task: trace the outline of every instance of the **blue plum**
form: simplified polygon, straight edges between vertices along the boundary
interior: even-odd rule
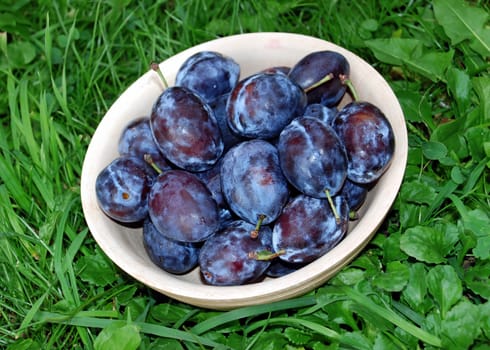
[[[282,73],[258,73],[244,79],[237,84],[230,94],[227,104],[228,124],[233,132],[244,137],[267,139],[278,136],[282,129],[294,118],[301,115],[306,105],[306,98],[302,89],[285,75]]]
[[[270,265],[270,261],[266,260],[260,260],[255,258],[257,253],[265,251],[272,252],[271,241],[271,228],[263,226],[261,235],[256,240],[250,237],[249,232],[254,229],[254,225],[241,220],[237,220],[229,224],[228,226],[206,240],[201,249],[199,257],[199,264],[202,277],[207,284],[224,286],[227,285],[241,285],[255,282],[264,276],[264,273]]]
[[[217,205],[210,192],[197,176],[189,172],[181,170],[169,170],[162,173],[157,177],[149,195],[148,201],[149,213],[151,220],[159,232],[171,239],[182,242],[199,242],[203,241],[213,234],[218,229],[219,221],[219,214]]]
[[[201,51],[192,55],[182,64],[177,73],[175,85],[188,88],[198,94],[205,102],[210,103],[220,96],[229,93],[239,80],[240,72],[240,66],[233,59],[215,51]]]
[[[380,109],[371,103],[360,101],[355,101],[342,108],[335,119],[333,125],[335,130],[345,147],[347,153],[348,161],[347,177],[354,182],[368,184],[378,180],[390,165],[394,152],[395,145],[394,134],[392,127],[389,121]]]
[[[96,179],[95,188],[97,200],[100,208],[106,215],[115,220],[124,223],[134,223],[142,221],[148,214],[148,200],[149,194],[155,180],[156,174],[143,159],[132,156],[120,156],[115,159],[103,169],[99,173]]]
[[[150,121],[149,117],[141,117],[129,123],[123,130],[120,136],[118,144],[118,150],[120,155],[129,155],[138,157],[144,159],[145,155],[150,155],[153,162],[157,165],[160,170],[169,170],[170,166],[153,139],[153,134],[150,125]]]
[[[344,81],[350,72],[350,66],[346,58],[340,53],[328,50],[313,52],[305,56],[294,65],[289,73],[289,77],[303,88],[307,92],[308,104],[316,103],[320,103],[329,107],[336,106],[340,101],[347,90]]]
[[[174,274],[184,274],[197,267],[200,248],[198,244],[179,242],[168,238],[159,232],[148,217],[144,222],[143,227],[143,242],[145,250],[153,263],[167,272]]]
[[[274,252],[285,251],[278,257],[287,262],[295,264],[303,264],[308,263],[320,257],[329,251],[339,243],[345,235],[347,231],[349,218],[349,209],[345,200],[339,196],[334,197],[333,202],[341,220],[337,220],[332,210],[326,200],[312,197],[301,194],[291,199],[286,206],[274,225],[272,235],[272,241]]]
[[[158,98],[153,107],[150,119],[150,123],[155,141],[161,151],[169,161],[178,167],[191,171],[203,171],[213,166],[222,155],[224,146],[218,123],[210,106],[191,90],[183,87],[172,87],[165,90]]]
[[[339,192],[345,180],[347,172],[347,158],[345,150],[341,142],[332,128],[317,118],[305,116],[294,120],[281,132],[277,146],[279,153],[280,165],[285,176],[292,185],[302,193],[319,198],[325,198],[329,195],[333,196]]]
[[[223,194],[232,211],[245,221],[256,224],[262,216],[263,218],[262,224],[268,224],[276,219],[289,197],[289,191],[287,181],[280,168],[277,149],[267,141],[257,139],[241,142],[229,150],[225,155],[222,161],[221,172],[221,182]]]

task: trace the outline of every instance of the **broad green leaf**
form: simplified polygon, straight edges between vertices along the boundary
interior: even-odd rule
[[[467,109],[469,104],[470,99],[470,95],[472,87],[471,80],[467,73],[454,67],[451,67],[447,70],[446,75],[447,85],[451,94],[459,108],[460,113],[464,113]]]
[[[438,160],[444,158],[447,154],[448,151],[446,146],[443,143],[434,141],[425,142],[422,146],[423,153],[426,158],[432,160]]]
[[[311,333],[297,328],[291,327],[287,327],[284,331],[284,335],[287,337],[290,342],[296,345],[306,345],[311,339]]]
[[[481,332],[481,328],[479,327],[481,318],[481,309],[467,300],[462,300],[449,311],[446,317],[441,320],[441,337],[443,348],[447,349],[462,350],[469,349],[471,345]]]
[[[383,250],[383,263],[385,264],[388,262],[396,261],[397,262],[402,261],[407,259],[407,255],[400,249],[400,244],[401,232],[393,232],[387,237],[382,246]]]
[[[409,281],[406,287],[402,292],[403,297],[414,310],[425,314],[428,298],[426,298],[427,294],[426,273],[424,264],[420,263],[414,263],[409,268]]]
[[[488,301],[484,304],[480,305],[481,319],[481,328],[488,338],[490,338],[490,301]]]
[[[458,239],[458,231],[456,226],[450,224],[438,226],[437,228],[426,226],[418,226],[407,229],[400,239],[400,247],[404,252],[420,261],[423,261],[431,263],[441,263],[446,261],[446,255],[450,253]]]
[[[465,229],[473,233],[476,237],[476,246],[473,250],[474,255],[478,258],[485,259],[490,259],[490,218],[488,214],[480,208],[472,210],[468,210],[460,199],[454,195],[450,195],[451,199],[460,213],[462,220]]]
[[[445,72],[451,65],[454,54],[454,51],[451,50],[447,52],[434,52],[430,51],[420,56],[411,57],[410,61],[405,62],[406,65],[414,71],[434,81],[438,80],[443,81],[445,80]]]
[[[420,56],[422,47],[420,40],[415,39],[388,38],[390,39],[375,39],[366,41],[366,46],[372,50],[376,58],[385,63],[393,65],[402,65],[415,56]]]
[[[180,306],[169,303],[162,303],[152,307],[151,312],[151,317],[159,321],[163,325],[172,325],[176,322],[183,318],[190,311]]]
[[[288,342],[287,338],[283,335],[275,332],[269,332],[267,333],[263,333],[258,337],[256,341],[250,349],[253,350],[275,350],[284,349]]]
[[[484,126],[480,125],[480,126],[471,127],[466,131],[464,135],[468,145],[469,151],[475,162],[476,162],[486,157],[484,146],[486,141],[488,142],[490,139],[490,130],[488,126]]]
[[[35,59],[36,55],[36,47],[32,43],[25,41],[17,41],[7,45],[9,62],[15,67],[24,67]]]
[[[482,123],[486,122],[487,124],[490,120],[490,77],[488,75],[484,76],[476,77],[472,79],[472,84],[479,98],[479,105],[481,110],[480,115],[481,115]]]
[[[427,277],[427,285],[429,293],[433,296],[438,305],[443,319],[451,307],[461,299],[463,290],[461,280],[452,266],[448,265],[438,265],[429,270]]]
[[[356,332],[347,332],[343,334],[342,335],[342,340],[343,342],[351,344],[351,348],[354,348],[360,350],[371,350],[373,349],[373,345],[371,341],[367,338],[365,334],[364,334],[359,331],[354,331]]]
[[[174,339],[169,339],[159,338],[154,341],[149,345],[148,350],[184,350],[184,349],[178,340]]]
[[[483,56],[490,56],[490,31],[486,27],[486,23],[489,15],[483,8],[479,8],[467,5],[463,0],[435,0],[433,3],[435,17],[444,29],[446,35],[450,38],[453,45],[457,45],[464,40],[470,40],[475,50]]]
[[[94,345],[94,350],[137,350],[141,342],[140,332],[136,325],[128,324],[121,322],[114,322],[101,331],[95,340]]]
[[[464,276],[464,280],[469,289],[470,289],[475,293],[479,295],[488,300],[490,300],[490,261],[485,263],[476,262],[474,266],[468,267],[465,271]]]
[[[377,276],[373,280],[373,285],[384,290],[392,292],[398,292],[402,290],[407,284],[409,277],[409,271],[408,267],[404,264],[398,261],[391,261],[386,266],[386,271]]]
[[[453,152],[457,155],[460,160],[468,156],[468,148],[465,137],[463,136],[465,124],[465,118],[462,117],[457,119],[441,124],[435,129],[431,135],[430,141],[443,143],[447,147],[448,151]]]
[[[400,195],[403,201],[411,203],[422,204],[431,204],[437,196],[437,193],[433,186],[429,186],[429,185],[423,182],[418,180],[408,182],[404,183],[400,191]]]
[[[372,50],[377,59],[385,63],[407,67],[408,69],[434,81],[444,80],[445,76],[445,72],[451,64],[454,53],[454,51],[442,52],[424,50],[423,42],[417,39],[407,38],[390,38],[388,39],[375,39],[366,41],[366,45]]]
[[[406,120],[416,122],[422,122],[426,123],[429,127],[433,128],[433,124],[432,107],[428,101],[426,96],[422,95],[416,91],[406,90],[407,89],[397,88],[396,93],[397,97],[401,105]]]
[[[390,337],[387,336],[382,333],[378,333],[376,337],[374,343],[373,350],[398,350],[399,348],[398,344],[396,344],[392,341]]]
[[[88,256],[82,256],[77,263],[77,267],[80,278],[84,281],[89,282],[102,287],[107,285],[115,281],[117,277],[112,264],[103,256],[99,253]]]

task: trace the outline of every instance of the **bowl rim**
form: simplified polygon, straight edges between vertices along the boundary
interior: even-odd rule
[[[121,257],[121,247],[110,240],[102,219],[91,214],[98,211],[102,216],[95,200],[95,175],[91,166],[92,160],[100,152],[93,143],[117,116],[117,110],[137,89],[141,89],[154,72],[148,71],[127,87],[108,110],[97,127],[88,146],[82,168],[81,183],[81,193],[82,207],[88,227],[94,239],[102,250],[118,267],[137,280],[157,291],[174,299],[199,307],[222,310],[244,306],[262,304],[282,300],[303,294],[321,285],[357,256],[371,240],[384,220],[396,198],[404,176],[408,152],[408,139],[403,112],[394,92],[383,77],[370,65],[365,60],[348,50],[335,44],[319,38],[301,34],[282,32],[258,32],[252,33],[237,34],[207,41],[184,50],[160,63],[163,72],[173,70],[186,58],[196,52],[247,42],[253,46],[260,45],[278,45],[293,46],[301,43],[308,46],[334,50],[344,54],[350,63],[354,60],[370,73],[385,90],[395,112],[390,122],[396,121],[395,138],[395,153],[391,164],[387,171],[392,176],[389,188],[378,194],[377,208],[382,214],[377,221],[373,220],[362,222],[362,227],[358,224],[338,245],[325,255],[299,270],[285,276],[256,283],[239,286],[213,286],[195,283],[172,276],[162,270],[151,268],[134,261],[128,261]],[[309,285],[306,291],[304,285]]]

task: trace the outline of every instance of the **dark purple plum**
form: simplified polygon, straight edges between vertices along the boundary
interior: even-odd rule
[[[296,271],[305,266],[307,264],[299,264],[289,263],[278,257],[272,260],[271,259],[271,263],[269,267],[266,271],[265,274],[266,276],[275,278],[284,276],[291,273]]]
[[[223,194],[232,211],[242,219],[251,223],[257,223],[262,216],[263,218],[262,224],[268,224],[275,220],[288,200],[289,194],[287,181],[280,168],[277,149],[267,141],[256,139],[240,143],[229,150],[225,155],[222,161],[221,172],[221,182]]]
[[[202,277],[207,284],[223,286],[230,285],[241,285],[255,282],[262,278],[270,263],[268,260],[260,260],[255,257],[263,251],[272,252],[271,241],[271,228],[264,226],[260,236],[255,239],[250,237],[249,232],[254,229],[254,225],[241,220],[238,220],[231,223],[225,228],[215,234],[205,241],[201,249],[199,257],[199,264]]]
[[[120,155],[129,155],[138,157],[144,159],[145,155],[150,155],[152,160],[160,170],[169,170],[170,166],[167,162],[164,156],[160,151],[153,138],[153,134],[151,130],[149,117],[141,117],[131,122],[123,129],[118,144],[118,150]]]
[[[231,58],[217,52],[211,51],[200,51],[189,57],[182,65],[177,73],[175,85],[185,87],[197,93],[205,102],[210,103],[220,96],[229,93],[239,80],[240,72],[240,66]]]
[[[150,122],[155,141],[161,151],[170,162],[181,168],[191,171],[203,171],[213,166],[222,155],[224,147],[218,123],[210,106],[191,90],[183,87],[172,87],[165,90],[158,98],[153,107]]]
[[[236,134],[231,131],[228,125],[226,107],[227,101],[230,94],[224,94],[213,101],[210,105],[213,110],[221,132],[222,138],[224,145],[224,152],[236,144],[246,139]]]
[[[348,179],[346,179],[342,188],[339,194],[344,197],[347,202],[351,212],[358,210],[365,201],[369,189],[368,185],[355,183]]]
[[[338,111],[336,107],[326,107],[324,104],[317,103],[307,105],[303,114],[305,116],[315,117],[320,119],[328,125],[332,125],[333,121],[335,118]]]
[[[345,56],[337,52],[328,50],[313,52],[305,56],[292,67],[288,76],[294,81],[302,87],[307,93],[308,103],[320,103],[329,107],[336,106],[340,101],[344,95],[347,89],[344,81],[350,72],[350,66]],[[326,78],[328,80],[323,82]]]
[[[188,272],[198,265],[198,261],[200,246],[196,244],[180,242],[170,239],[160,233],[155,227],[149,218],[144,221],[143,228],[143,242],[145,250],[154,264],[166,271],[173,274],[183,274]]]
[[[203,172],[196,173],[196,174],[206,186],[210,192],[212,197],[215,201],[218,207],[219,213],[220,228],[224,225],[233,220],[233,215],[223,195],[221,185],[221,161],[218,161],[216,165],[212,168]]]
[[[96,179],[95,188],[97,198],[100,209],[108,216],[117,221],[124,223],[136,223],[142,221],[148,214],[148,197],[156,175],[152,168],[142,159],[131,156],[120,156],[108,164],[98,175]]]
[[[345,235],[347,231],[349,218],[349,209],[345,200],[338,195],[332,199],[341,220],[337,220],[327,200],[311,197],[304,195],[298,195],[290,200],[277,220],[273,228],[272,239],[273,248],[275,252],[284,251],[278,258],[290,263],[299,264],[308,263],[320,257],[329,251],[339,243]]]
[[[204,240],[213,234],[218,229],[219,221],[219,214],[217,205],[211,194],[207,188],[196,175],[186,171],[180,170],[169,170],[159,175],[151,189],[148,200],[149,214],[153,223],[159,232],[171,239],[182,242],[199,242]]]
[[[348,163],[347,177],[354,182],[368,184],[373,182],[380,178],[389,166],[393,156],[395,144],[393,129],[389,121],[380,109],[371,103],[367,102],[352,102],[340,110],[334,122],[334,128],[340,139],[345,146],[349,162]]]
[[[283,131],[280,135],[277,147],[279,152],[280,164],[285,176],[292,185],[302,193],[318,198],[325,198],[329,195],[333,196],[339,192],[345,180],[347,171],[347,157],[343,145],[332,128],[317,118],[305,116],[293,120]]]
[[[267,139],[278,136],[282,129],[294,118],[301,115],[306,105],[306,98],[302,89],[285,75],[281,73],[270,74],[268,73],[259,73],[248,77],[238,83],[232,91],[229,97],[227,104],[228,123],[231,130],[235,133],[244,137]]]

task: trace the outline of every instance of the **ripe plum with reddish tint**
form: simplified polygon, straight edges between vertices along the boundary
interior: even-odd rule
[[[114,160],[103,169],[101,171],[96,178],[95,189],[98,202],[100,208],[106,215],[115,220],[124,223],[135,223],[143,220],[148,214],[148,197],[155,178],[156,174],[143,159],[131,156],[120,156]]]
[[[160,233],[155,227],[149,218],[144,221],[143,228],[143,242],[145,250],[153,263],[167,272],[175,274],[183,274],[195,268],[198,264],[198,259],[200,248],[199,244],[180,242],[170,239]]]
[[[271,229],[267,226],[262,227],[261,233],[258,238],[254,239],[250,237],[250,231],[254,229],[254,225],[241,220],[238,220],[231,223],[225,228],[206,240],[201,249],[199,257],[199,264],[202,277],[207,284],[224,286],[227,285],[241,285],[258,281],[270,265],[270,261],[264,260],[259,260],[253,257],[256,253],[264,251],[271,251]]]
[[[149,117],[141,117],[128,124],[123,130],[119,139],[118,146],[119,155],[129,155],[144,159],[145,155],[150,155],[153,161],[161,171],[170,169],[170,166],[154,141],[150,125],[150,121]]]
[[[229,93],[239,80],[240,72],[240,66],[233,59],[215,51],[202,51],[194,54],[187,59],[178,70],[175,85],[185,87],[197,93],[205,102],[210,103],[220,96]]]
[[[347,177],[354,182],[368,184],[373,182],[380,178],[386,170],[391,162],[394,152],[395,143],[393,130],[389,121],[380,109],[371,103],[367,102],[352,102],[340,110],[333,124],[335,130],[345,147],[349,161],[348,164]]]
[[[221,170],[222,191],[225,198],[232,211],[244,220],[253,223],[257,223],[260,216],[265,215],[263,223],[268,224],[277,218],[288,199],[289,193],[287,181],[280,168],[277,149],[267,141],[256,139],[240,143],[229,150],[225,155],[222,161]]]
[[[191,90],[183,87],[171,87],[164,91],[158,98],[153,107],[150,122],[155,141],[161,151],[170,162],[181,168],[191,171],[203,171],[213,166],[223,153],[224,147],[218,123],[210,106]]]
[[[306,98],[302,89],[295,83],[285,75],[281,73],[258,73],[240,81],[230,94],[227,104],[228,123],[231,130],[235,133],[248,138],[255,138],[268,139],[278,136],[282,129],[294,118],[301,115],[306,105]]]
[[[285,176],[292,185],[302,193],[318,198],[327,198],[326,190],[332,196],[339,192],[345,180],[347,171],[347,159],[344,147],[332,128],[317,118],[305,116],[294,120],[281,132],[277,146],[279,154],[281,168]]]
[[[316,51],[305,56],[294,65],[291,69],[289,77],[307,91],[308,103],[320,103],[330,107],[337,105],[345,94],[347,88],[343,81],[350,73],[350,66],[346,58],[341,54],[337,52],[328,50]],[[331,78],[327,81],[319,84],[326,77],[331,74]]]
[[[169,170],[159,175],[151,189],[148,202],[149,212],[150,217],[157,230],[168,238],[182,242],[199,242],[205,240],[217,230],[219,223],[219,214],[217,205],[211,194],[207,188],[195,174],[181,170]]]
[[[338,222],[327,200],[316,198],[300,194],[290,200],[277,220],[273,228],[272,241],[274,251],[278,252],[284,249],[284,253],[278,257],[290,263],[301,264],[310,262],[322,256],[336,246],[345,235],[347,231],[349,218],[349,209],[345,200],[340,195],[333,198],[334,205],[339,215],[340,219]]]

